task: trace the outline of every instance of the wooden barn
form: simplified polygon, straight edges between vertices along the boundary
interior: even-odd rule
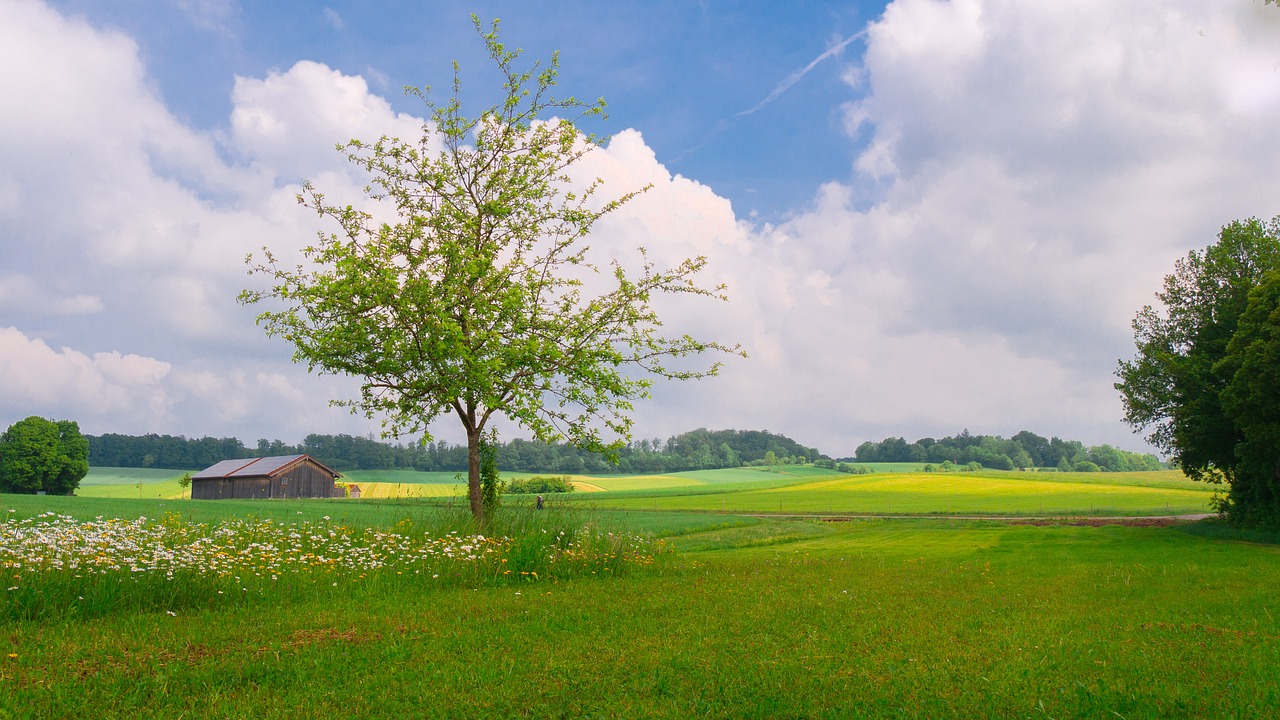
[[[328,498],[334,495],[335,479],[342,476],[306,454],[296,455],[228,460],[220,462],[192,476],[191,495],[192,499],[261,499],[284,498]]]

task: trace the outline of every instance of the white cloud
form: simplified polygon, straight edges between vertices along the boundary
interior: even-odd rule
[[[303,60],[285,72],[274,72],[263,79],[238,77],[231,97],[236,108],[232,111],[230,144],[241,156],[256,165],[269,169],[286,182],[298,182],[324,172],[344,169],[347,161],[333,148],[354,138],[372,142],[382,135],[412,139],[421,135],[422,119],[394,113],[385,99],[370,94],[366,81],[361,77],[344,75],[321,64]]]
[[[239,13],[239,6],[236,0],[171,0],[174,6],[183,12],[193,24],[206,30],[225,35],[232,35],[230,25]]]
[[[102,312],[104,307],[100,297],[85,294],[63,295],[54,292],[45,284],[23,275],[0,275],[0,308],[13,312],[23,308],[35,314],[66,315],[93,314]]]
[[[322,11],[322,15],[325,21],[335,30],[343,30],[346,24],[341,15],[336,11],[329,7],[324,7]]]
[[[124,417],[141,412],[164,419],[169,403],[161,383],[172,367],[167,363],[151,358],[113,352],[90,355],[68,348],[55,351],[41,340],[28,337],[16,328],[0,328],[0,397],[4,398],[5,415],[13,415],[13,421],[34,413],[70,418],[114,416]]]
[[[0,306],[12,327],[4,335],[5,392],[0,393],[0,420],[42,412],[78,417],[97,431],[251,434],[290,437],[369,425],[325,406],[340,381],[311,378],[288,362],[289,348],[265,337],[234,298],[247,284],[244,255],[269,243],[286,257],[315,237],[316,220],[296,205],[297,181],[308,175],[339,195],[356,195],[362,183],[332,146],[345,139],[416,130],[422,121],[393,114],[384,99],[369,94],[363,82],[312,63],[237,85],[229,133],[201,133],[179,122],[156,95],[131,38],[64,17],[38,2],[20,0],[0,5],[0,62],[25,71],[0,75],[0,239],[6,264],[0,283]],[[140,358],[169,368],[163,379],[143,381],[138,373]],[[199,394],[201,374],[217,380],[216,392]],[[191,11],[218,16],[218,4],[203,3]],[[307,399],[301,402],[289,383],[306,389]],[[251,115],[259,125],[237,120]]]
[[[657,168],[629,179],[657,185],[613,222],[636,224],[630,235],[667,246],[672,255],[708,252],[712,271],[731,285],[729,309],[678,322],[741,339],[754,359],[729,363],[722,378],[700,384],[658,389],[659,403],[642,410],[645,425],[674,433],[695,424],[784,428],[833,452],[850,452],[860,439],[954,433],[967,426],[978,432],[1012,434],[1020,429],[1140,447],[1123,424],[1111,373],[1117,359],[1131,353],[1130,319],[1153,295],[1175,258],[1213,241],[1218,227],[1235,218],[1276,213],[1274,173],[1280,150],[1271,140],[1277,116],[1279,34],[1259,31],[1257,22],[1280,22],[1229,4],[1088,2],[1067,5],[988,0],[898,0],[870,30],[866,55],[846,76],[867,95],[846,105],[847,131],[867,141],[852,163],[853,178],[820,187],[810,208],[775,227],[745,228],[731,216],[687,218],[688,209],[715,205]],[[625,144],[609,152],[632,171],[657,162]],[[708,246],[710,236],[735,239]]]
[[[598,227],[591,243],[607,255],[625,257],[642,244],[660,264],[703,253],[711,259],[704,281],[729,285],[729,304],[661,299],[669,330],[743,344],[751,360],[728,359],[721,377],[698,383],[661,384],[637,412],[640,433],[661,436],[698,427],[769,428],[838,455],[885,435],[1036,432],[1132,446],[1109,375],[1130,346],[1129,320],[1178,257],[1213,240],[1219,226],[1238,217],[1275,214],[1276,123],[1280,110],[1278,19],[1237,2],[1028,3],[1011,0],[898,0],[867,33],[865,54],[848,73],[849,175],[816,188],[812,204],[775,226],[744,222],[714,189],[668,171],[638,131],[623,130],[583,170],[605,180],[605,193],[654,186]],[[309,241],[318,225],[294,201],[298,181],[309,177],[332,198],[354,202],[363,183],[333,146],[350,138],[417,137],[422,120],[396,112],[362,80],[307,60],[261,78],[238,77],[226,128],[203,134],[175,119],[152,89],[132,39],[65,18],[33,0],[0,3],[0,63],[28,70],[0,76],[0,238],[6,263],[0,294],[8,328],[0,331],[0,420],[38,413],[92,419],[91,431],[150,431],[298,439],[307,432],[364,431],[370,424],[327,407],[330,397],[350,397],[350,380],[310,377],[289,363],[286,343],[266,340],[233,297],[246,283],[243,255],[266,244],[288,255]]]

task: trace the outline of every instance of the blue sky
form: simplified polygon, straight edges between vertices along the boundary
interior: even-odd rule
[[[490,102],[494,77],[470,21],[473,12],[485,23],[499,17],[505,42],[525,50],[528,58],[548,58],[553,51],[561,52],[561,87],[570,94],[608,101],[611,120],[592,132],[636,127],[671,171],[701,180],[732,200],[737,211],[775,219],[808,201],[819,182],[850,177],[853,139],[842,131],[841,106],[855,95],[841,74],[863,49],[856,40],[842,52],[819,63],[775,100],[745,116],[789,78],[839,43],[860,32],[883,11],[884,3],[789,2],[501,3],[461,2],[312,3],[308,2],[237,3],[229,2],[145,3],[78,1],[52,3],[102,26],[120,28],[137,40],[149,72],[171,110],[201,129],[225,125],[235,75],[256,77],[307,58],[352,75],[361,75],[399,111],[420,113],[417,101],[398,92],[406,85],[428,85],[448,91],[452,60],[460,61],[469,97]]]
[[[332,148],[347,139],[419,133],[424,110],[400,92],[405,83],[448,89],[452,59],[461,62],[467,103],[492,101],[495,81],[469,17],[502,18],[502,37],[533,60],[561,50],[561,90],[610,103],[609,142],[578,169],[619,192],[649,184],[652,190],[595,228],[593,247],[610,254],[643,245],[663,264],[701,253],[710,259],[705,280],[729,285],[728,304],[663,306],[668,329],[743,345],[751,359],[730,361],[719,377],[692,384],[660,384],[635,413],[639,436],[662,437],[699,427],[768,429],[841,457],[869,439],[1031,431],[1138,450],[1146,446],[1124,423],[1112,372],[1133,351],[1130,323],[1180,256],[1207,245],[1231,220],[1280,214],[1280,11],[1257,0],[1151,0],[1030,3],[1019,0],[752,3],[620,2],[247,3],[236,0],[6,0],[0,8],[0,263],[0,427],[32,414],[78,420],[86,431],[299,439],[307,433],[377,432],[378,423],[327,406],[355,392],[351,379],[312,376],[290,362],[288,345],[265,337],[235,296],[256,280],[245,274],[244,256],[265,246],[295,254],[322,227],[293,201],[302,180],[311,179],[331,197],[358,202],[365,179]],[[443,440],[461,439],[447,419],[432,429]]]

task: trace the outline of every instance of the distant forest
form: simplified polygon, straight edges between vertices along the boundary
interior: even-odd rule
[[[1056,468],[1060,471],[1110,471],[1114,472],[1156,470],[1168,467],[1154,455],[1124,451],[1106,444],[1087,448],[1079,441],[1063,440],[1056,437],[1047,439],[1029,431],[1022,431],[1008,439],[998,436],[972,435],[966,430],[958,435],[940,439],[924,438],[908,444],[903,438],[888,438],[879,442],[865,442],[857,448],[855,458],[844,458],[862,463],[877,462],[918,462],[940,464],[944,469],[976,463],[990,469]]]
[[[936,464],[941,469],[979,465],[989,469],[1055,468],[1061,471],[1135,471],[1160,469],[1167,466],[1153,455],[1129,452],[1107,445],[1085,447],[1082,442],[1043,437],[1025,430],[1008,439],[998,436],[961,434],[940,439],[924,438],[908,444],[902,437],[861,444],[853,457],[834,460],[783,435],[760,431],[698,429],[668,438],[635,441],[620,450],[616,466],[605,457],[568,446],[517,439],[499,445],[499,466],[504,471],[543,473],[654,473],[808,462],[845,471],[860,471],[850,463],[915,462]],[[251,449],[235,438],[187,438],[182,436],[106,434],[88,437],[92,467],[204,468],[226,459],[306,453],[337,470],[410,469],[425,471],[466,471],[466,446],[437,442],[422,444],[389,444],[370,437],[309,434],[299,446],[261,439]]]
[[[466,472],[467,447],[439,442],[420,444],[390,444],[367,437],[344,435],[308,435],[300,445],[289,445],[260,438],[252,449],[235,438],[198,438],[151,434],[139,436],[106,434],[88,437],[92,467],[148,467],[174,469],[202,469],[225,459],[296,454],[307,454],[336,470],[399,469]],[[562,444],[551,444],[517,439],[499,445],[498,464],[503,471],[545,473],[657,473],[756,465],[831,462],[827,457],[784,436],[764,431],[710,430],[700,429],[663,440],[636,440],[619,451],[617,465],[602,456]]]

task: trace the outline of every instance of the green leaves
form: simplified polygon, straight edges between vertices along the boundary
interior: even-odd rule
[[[1232,503],[1244,512],[1255,501],[1242,494],[1245,488],[1259,484],[1263,466],[1254,456],[1264,443],[1256,439],[1268,433],[1270,398],[1257,384],[1274,384],[1276,367],[1267,365],[1264,352],[1275,317],[1270,306],[1274,272],[1280,271],[1280,221],[1280,217],[1266,224],[1253,219],[1224,226],[1217,243],[1178,262],[1158,296],[1164,312],[1148,307],[1139,312],[1133,323],[1138,352],[1133,360],[1120,362],[1117,373],[1128,422],[1137,429],[1152,428],[1148,440],[1170,454],[1191,478],[1213,482],[1227,481],[1232,484]],[[1271,444],[1266,451],[1274,454],[1277,445]]]
[[[725,300],[723,287],[704,288],[695,281],[707,259],[693,258],[660,270],[643,255],[638,271],[611,265],[612,285],[591,296],[583,279],[600,277],[585,241],[598,221],[644,190],[626,192],[610,200],[598,200],[599,178],[584,186],[573,181],[575,165],[598,147],[598,139],[578,132],[576,120],[604,116],[604,103],[554,97],[559,58],[517,70],[520,53],[498,42],[498,21],[487,31],[472,18],[504,80],[505,99],[471,118],[462,114],[460,71],[455,63],[452,97],[443,105],[434,104],[426,87],[406,90],[423,101],[432,119],[413,143],[385,136],[372,143],[354,139],[341,150],[371,176],[366,196],[382,204],[389,221],[375,225],[370,212],[332,203],[308,183],[298,200],[340,226],[341,233],[321,234],[306,254],[310,268],[284,269],[267,251],[264,262],[249,265],[274,283],[270,290],[242,292],[242,303],[273,302],[257,319],[269,334],[286,338],[295,345],[294,358],[311,369],[363,378],[359,399],[338,403],[372,418],[383,418],[387,435],[426,433],[429,422],[450,411],[462,422],[472,448],[472,509],[480,517],[479,438],[497,412],[549,442],[562,439],[597,451],[620,446],[630,436],[632,401],[648,396],[652,376],[689,380],[717,373],[720,363],[676,369],[665,362],[713,351],[742,355],[740,348],[660,333],[661,323],[650,301],[665,292]]]
[[[80,433],[78,424],[73,421],[53,421],[37,416],[31,416],[10,426],[0,438],[0,492],[29,493],[43,492],[63,495],[72,493],[88,471],[89,442]]]

